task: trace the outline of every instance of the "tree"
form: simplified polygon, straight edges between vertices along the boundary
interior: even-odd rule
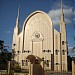
[[[4,46],[4,41],[2,40],[0,40],[0,69],[7,69],[7,65],[9,60],[10,62],[12,55],[12,53],[7,50],[6,47],[8,46]]]
[[[3,51],[4,43],[4,41],[0,40],[0,50]]]

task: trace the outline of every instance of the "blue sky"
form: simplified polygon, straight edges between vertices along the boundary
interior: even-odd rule
[[[20,26],[19,24],[20,28],[21,29],[22,29],[23,23],[28,15],[33,12],[37,10],[40,10],[46,12],[51,18],[53,22],[54,27],[59,31],[60,13],[60,0],[0,0],[0,40],[4,40],[6,46],[7,44],[9,47],[9,51],[13,50],[12,49],[11,45],[12,47],[13,28],[14,29],[16,23],[16,19],[18,14],[18,8],[20,4]],[[73,41],[74,29],[74,27],[73,27],[75,23],[74,20],[75,22],[75,7],[74,9],[75,5],[74,7],[75,0],[62,0],[63,2],[63,7],[65,18],[66,23],[67,35],[67,39],[69,48],[73,47],[75,45]]]

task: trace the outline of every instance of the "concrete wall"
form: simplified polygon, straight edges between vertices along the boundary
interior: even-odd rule
[[[75,75],[75,60],[72,60],[72,75]]]

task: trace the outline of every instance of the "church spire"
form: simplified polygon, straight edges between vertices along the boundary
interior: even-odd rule
[[[61,13],[63,13],[62,1],[62,0],[61,1]]]
[[[63,26],[64,28],[66,24],[65,23],[64,17],[63,8],[62,0],[61,1],[60,5],[61,3],[60,15],[60,34],[62,32],[63,28]]]
[[[19,23],[20,15],[20,5],[18,9],[18,14],[16,22],[16,27],[19,27]]]
[[[61,16],[60,14],[61,18],[61,22],[64,22],[64,16],[63,9],[62,0],[61,1]]]
[[[62,52],[60,54],[61,54],[61,64],[62,66],[61,66],[61,71],[63,71],[64,69],[63,67],[65,63],[65,69],[67,71],[67,40],[66,40],[66,24],[64,19],[63,4],[62,4],[62,0],[61,0],[61,10],[60,10],[61,12],[60,12],[60,44],[61,46],[60,46],[60,51]],[[64,52],[64,54],[62,54]],[[65,58],[65,60],[63,60]],[[63,57],[63,56],[65,56]],[[66,62],[64,63],[64,62]]]
[[[19,21],[20,13],[20,5],[18,9],[18,14],[17,18]]]

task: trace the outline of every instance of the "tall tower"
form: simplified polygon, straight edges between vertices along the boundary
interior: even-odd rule
[[[61,1],[61,11],[60,15],[61,13],[60,18],[60,34],[61,42],[60,40],[61,46],[60,50],[61,48],[61,70],[63,71],[67,71],[67,46],[66,33],[66,24],[64,18],[63,8],[62,4],[62,0]]]
[[[16,21],[16,25],[14,29],[13,38],[12,48],[15,53],[15,50],[19,49],[17,47],[18,39],[17,39],[20,32],[19,24],[20,16],[20,6],[18,9],[18,15]]]

